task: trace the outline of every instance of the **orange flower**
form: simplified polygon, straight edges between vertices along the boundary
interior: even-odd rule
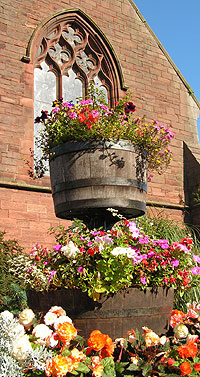
[[[106,338],[105,345],[102,350],[101,353],[101,357],[103,358],[107,357],[111,357],[114,351],[114,343],[111,338],[107,335],[106,334]]]
[[[46,366],[45,372],[46,376],[51,377],[49,376],[56,377],[62,377],[66,375],[67,373],[72,371],[73,369],[72,361],[71,358],[67,357],[63,357],[62,355],[57,355],[56,357],[49,361],[47,361]]]
[[[86,358],[85,354],[81,351],[80,351],[76,348],[74,348],[74,350],[73,348],[69,357],[71,358],[73,366],[73,369],[77,369],[79,365],[80,361],[84,360]]]
[[[193,367],[199,374],[200,370],[200,364],[197,364],[193,365]]]
[[[63,322],[65,323],[61,323],[58,325],[57,332],[61,341],[62,341],[63,345],[64,346],[69,344],[71,340],[77,336],[77,331],[75,327],[71,324],[68,322]]]
[[[187,315],[185,314],[181,311],[176,309],[172,311],[170,321],[170,325],[173,329],[175,326],[175,325],[181,322],[183,322],[183,318]]]
[[[88,346],[91,348],[96,351],[100,351],[104,346],[106,341],[106,335],[102,334],[99,330],[96,330],[92,331],[88,340]]]
[[[180,365],[180,368],[182,375],[187,376],[185,375],[190,375],[192,371],[190,364],[186,361],[184,362]]]
[[[196,356],[198,347],[197,348],[197,344],[191,341],[192,342],[189,342],[185,345],[178,347],[177,350],[179,354],[180,357],[182,358],[186,358],[190,357],[194,358]]]
[[[114,344],[111,338],[107,335],[103,334],[98,330],[94,330],[90,335],[89,339],[88,340],[88,346],[92,349],[96,351],[101,351],[101,358],[109,357],[112,356],[112,355],[114,351]]]
[[[92,376],[97,377],[101,377],[102,375],[103,370],[104,368],[102,364],[100,363],[96,365],[95,365],[93,369]]]

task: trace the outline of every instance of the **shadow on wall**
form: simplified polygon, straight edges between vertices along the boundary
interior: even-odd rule
[[[189,206],[189,211],[185,215],[185,222],[190,224],[197,225],[200,229],[200,148],[196,147],[193,151],[183,142],[183,152],[184,166],[183,164],[184,172],[184,184],[185,200],[185,204]]]

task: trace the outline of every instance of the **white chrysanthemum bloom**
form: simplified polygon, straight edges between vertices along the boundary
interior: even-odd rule
[[[12,313],[7,310],[6,310],[2,312],[1,311],[0,315],[3,320],[8,321],[12,321],[14,317],[13,313]]]
[[[70,242],[65,246],[62,247],[61,250],[63,252],[64,256],[68,257],[69,258],[73,258],[75,257],[78,252],[79,254],[79,250],[72,241],[68,241]]]
[[[187,338],[186,337],[188,336],[189,332],[188,327],[183,324],[177,324],[176,326],[175,324],[174,330],[174,334],[177,339]]]
[[[19,322],[23,325],[26,330],[27,330],[32,326],[35,316],[34,311],[33,313],[32,309],[25,309],[20,313],[19,318]]]
[[[46,313],[44,317],[44,319],[45,325],[50,326],[52,326],[55,322],[57,318],[57,315],[54,313],[49,311],[49,312]]]
[[[111,252],[111,254],[115,256],[122,255],[127,255],[128,258],[132,258],[131,257],[133,253],[133,250],[131,248],[118,247],[114,248]]]
[[[12,345],[12,356],[20,362],[24,361],[31,352],[32,354],[32,350],[31,343],[29,342],[29,338],[28,335],[23,335],[15,340]]]
[[[57,330],[59,324],[67,322],[71,324],[72,324],[72,321],[70,317],[66,316],[62,316],[58,317],[54,323],[54,329]]]
[[[32,334],[33,335],[38,339],[43,339],[43,340],[50,336],[51,336],[52,332],[53,332],[49,327],[44,324],[40,324],[38,325],[33,329]]]

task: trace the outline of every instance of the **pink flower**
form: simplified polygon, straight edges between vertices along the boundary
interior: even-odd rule
[[[179,265],[179,261],[176,259],[171,261],[171,265],[174,267],[177,267]]]
[[[141,277],[141,279],[140,279],[143,285],[146,285],[147,282],[145,277]]]
[[[56,108],[53,108],[52,112],[55,113],[56,113],[60,112],[60,108],[58,107],[54,107]]]
[[[193,255],[193,259],[195,262],[200,263],[200,256],[198,255]]]
[[[80,105],[84,106],[89,105],[93,105],[93,101],[90,99],[86,100],[84,100],[80,101]]]
[[[191,271],[193,275],[200,275],[200,267],[195,267],[191,268]]]

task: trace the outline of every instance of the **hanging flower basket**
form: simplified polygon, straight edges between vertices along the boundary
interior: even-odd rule
[[[127,218],[136,217],[144,214],[146,205],[147,181],[147,167],[146,154],[139,151],[136,146],[125,140],[121,140],[117,142],[105,141],[70,141],[60,145],[52,149],[50,155],[50,174],[52,190],[56,216],[60,218],[71,219],[78,217],[83,220],[86,224],[90,224],[90,220],[93,219],[92,225],[98,226],[113,223],[113,217],[106,209],[110,207],[117,210]]]

